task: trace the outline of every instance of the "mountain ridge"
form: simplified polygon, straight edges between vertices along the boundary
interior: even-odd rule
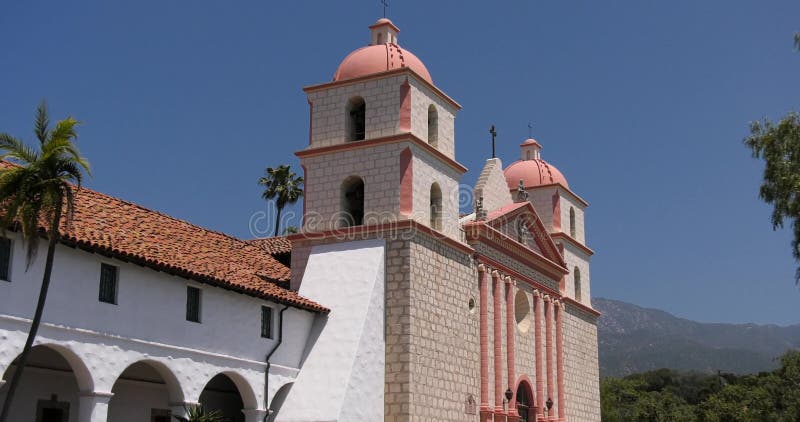
[[[678,317],[662,310],[647,308],[625,302],[603,298],[593,298],[593,306],[602,313],[598,323],[598,336],[601,377],[620,377],[634,373],[663,368],[710,373],[718,371],[740,374],[772,370],[778,366],[776,358],[787,350],[800,347],[800,324],[781,326],[773,324],[762,325],[750,323],[741,324],[705,323]]]

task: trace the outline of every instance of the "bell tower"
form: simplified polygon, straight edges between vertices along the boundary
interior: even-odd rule
[[[458,182],[466,169],[455,160],[454,119],[460,106],[436,86],[422,61],[398,44],[399,28],[385,17],[369,27],[370,33],[369,44],[350,53],[339,65],[331,82],[305,87],[310,109],[309,146],[298,153],[305,175],[304,216],[303,232],[321,232],[358,226],[379,226],[410,219],[452,238],[458,238]]]

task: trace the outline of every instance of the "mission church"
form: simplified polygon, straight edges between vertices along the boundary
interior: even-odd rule
[[[542,159],[542,147],[534,138],[521,141],[519,158],[505,168],[498,157],[487,160],[473,189],[474,209],[469,215],[459,215],[458,184],[467,169],[456,160],[455,117],[461,106],[437,87],[422,61],[398,44],[399,28],[385,17],[370,26],[369,44],[350,53],[337,68],[332,81],[304,88],[310,108],[309,143],[297,152],[305,177],[302,229],[287,237],[239,240],[86,188],[79,190],[72,222],[63,226],[43,322],[11,411],[10,420],[44,422],[165,422],[196,404],[221,412],[228,421],[600,421],[597,327],[598,312],[591,307],[589,262],[593,252],[585,243],[584,213],[588,203],[575,193],[558,169]],[[9,231],[0,242],[0,396],[2,401],[30,325],[44,268],[41,258],[26,272],[24,247],[18,234]]]

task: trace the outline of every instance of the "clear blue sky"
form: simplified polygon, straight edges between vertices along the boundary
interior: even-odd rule
[[[534,122],[534,135],[544,146],[543,157],[564,172],[573,190],[591,203],[587,213],[588,244],[597,251],[592,264],[592,294],[668,310],[680,316],[706,321],[778,323],[800,323],[800,290],[794,286],[789,232],[771,230],[768,207],[756,198],[762,169],[741,143],[751,120],[766,116],[774,119],[800,106],[800,54],[792,51],[792,34],[800,29],[800,3],[796,1],[505,1],[393,1],[388,15],[401,28],[400,43],[424,61],[438,86],[464,106],[457,119],[457,159],[471,169],[463,181],[472,184],[489,152],[487,128],[494,123],[498,129],[498,155],[508,164],[516,158],[530,120]],[[2,2],[0,15],[0,130],[32,141],[31,123],[37,102],[46,96],[54,120],[70,114],[82,121],[79,144],[95,169],[88,186],[198,224],[248,238],[250,215],[265,208],[256,181],[266,166],[298,163],[293,154],[307,143],[308,109],[302,86],[329,81],[342,57],[368,41],[368,26],[382,14],[378,1],[139,1],[131,2]]]

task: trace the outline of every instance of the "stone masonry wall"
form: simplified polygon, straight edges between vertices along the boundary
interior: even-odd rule
[[[465,403],[469,395],[478,400],[480,392],[480,362],[479,317],[477,309],[469,310],[470,299],[478,301],[478,272],[469,254],[425,235],[417,235],[410,244],[410,307],[411,325],[409,350],[410,354],[410,402],[409,415],[413,420],[426,421],[477,421],[478,416],[465,414]]]
[[[561,207],[561,226],[564,233],[570,234],[570,208],[573,207],[575,214],[575,239],[579,242],[585,245],[586,244],[584,220],[584,206],[577,201],[573,199],[572,195],[560,189],[561,197],[560,201]]]
[[[409,82],[411,86],[411,129],[412,133],[421,139],[427,141],[428,139],[428,108],[432,104],[436,107],[438,118],[438,132],[436,148],[451,159],[455,159],[455,115],[457,111],[450,103],[443,100],[423,83],[418,81],[414,77],[409,77]]]
[[[563,316],[564,356],[565,383],[567,407],[567,417],[570,422],[597,422],[601,421],[600,414],[598,344],[596,317],[574,306],[568,304]]]
[[[442,194],[442,232],[454,239],[459,239],[460,226],[458,222],[459,205],[458,198],[459,181],[461,176],[458,172],[432,156],[427,152],[412,144],[413,162],[413,213],[412,218],[426,226],[430,226],[430,195],[431,187],[434,182],[438,183]]]
[[[569,297],[575,298],[575,270],[576,266],[580,271],[581,289],[581,303],[587,306],[591,306],[591,292],[589,256],[583,250],[579,249],[568,242],[560,242],[564,244],[564,258],[570,273],[566,277],[565,290],[564,294]]]
[[[405,81],[406,75],[396,75],[382,79],[377,79],[336,86],[331,88],[308,93],[308,100],[313,104],[310,127],[311,131],[311,148],[315,148],[345,143],[347,113],[346,109],[349,99],[356,96],[360,96],[364,99],[366,115],[365,140],[397,134],[399,129],[399,112],[401,103],[400,86]],[[427,139],[427,135],[421,139]]]
[[[396,220],[399,214],[400,182],[400,155],[402,150],[409,145],[405,143],[389,143],[361,149],[342,151],[302,158],[302,163],[306,168],[305,195],[306,217],[303,222],[305,230],[318,231],[336,228],[336,218],[342,211],[341,203],[342,187],[344,180],[350,176],[360,176],[364,182],[364,203],[365,223],[375,223]]]

